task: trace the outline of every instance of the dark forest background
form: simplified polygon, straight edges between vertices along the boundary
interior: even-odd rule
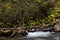
[[[12,27],[16,28],[17,27],[22,27],[20,26],[25,27],[29,26],[32,27],[37,26],[41,27],[42,26],[53,22],[57,19],[59,18],[60,14],[60,1],[58,0],[0,0],[0,26],[1,28],[5,27],[3,28],[7,27],[11,27],[12,29]]]

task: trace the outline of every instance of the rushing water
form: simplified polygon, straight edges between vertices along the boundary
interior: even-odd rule
[[[48,37],[52,36],[52,34],[51,36],[52,32],[45,32],[40,31],[36,32],[29,32],[27,36],[26,34],[27,38],[38,37]]]
[[[21,37],[19,35],[13,38],[6,38],[3,40],[60,40],[60,32],[32,32],[34,33],[30,32],[29,31],[28,35]]]

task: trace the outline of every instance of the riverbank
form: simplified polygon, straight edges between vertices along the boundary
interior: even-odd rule
[[[59,32],[60,30],[60,21],[59,23],[60,19],[59,19],[54,22],[50,24],[48,24],[44,26],[41,27],[37,26],[32,27],[32,28],[28,26],[27,27],[23,27],[11,28],[0,28],[0,36],[1,34],[4,35],[6,34],[7,35],[8,33],[9,37],[12,37],[19,34],[22,36],[27,35],[27,32],[25,31],[32,32],[41,31],[45,32],[50,31],[50,32],[54,31],[55,32]]]

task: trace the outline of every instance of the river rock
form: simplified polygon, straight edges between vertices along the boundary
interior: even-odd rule
[[[60,21],[54,25],[54,30],[56,31],[60,31]]]

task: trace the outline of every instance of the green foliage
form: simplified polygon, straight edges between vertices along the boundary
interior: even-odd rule
[[[56,3],[54,9],[56,16],[57,17],[59,17],[60,15],[60,1],[56,1]]]
[[[56,1],[54,0],[49,0],[51,1],[47,0],[3,0],[5,1],[0,0],[0,23],[1,27],[12,27],[25,26],[37,26],[35,25],[42,26],[44,23],[44,25],[48,23],[53,22],[57,16],[58,16],[56,11],[58,10],[55,10],[59,8],[55,5],[59,4],[59,2],[55,4]]]

